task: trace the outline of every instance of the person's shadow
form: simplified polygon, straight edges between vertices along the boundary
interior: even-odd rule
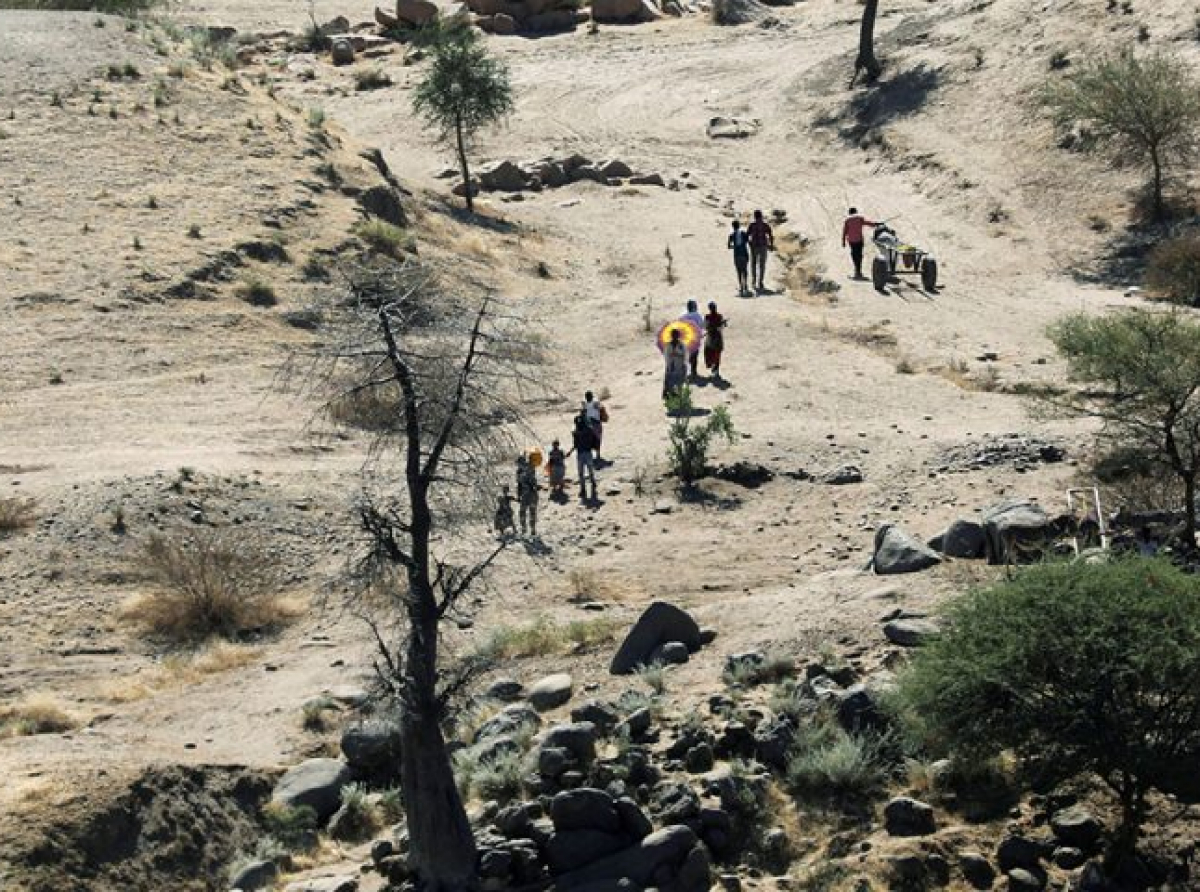
[[[549,546],[539,537],[534,537],[523,541],[524,548],[527,554],[531,556],[544,556],[552,553],[553,549]]]

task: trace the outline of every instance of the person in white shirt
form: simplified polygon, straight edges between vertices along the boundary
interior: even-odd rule
[[[686,311],[679,319],[692,323],[698,331],[699,338],[691,350],[688,359],[691,380],[696,380],[698,376],[698,363],[700,348],[705,336],[705,321],[704,316],[700,314],[696,300],[688,300],[686,307]]]
[[[581,411],[595,434],[595,459],[599,462],[601,458],[601,450],[604,424],[607,419],[607,411],[601,402],[595,398],[592,391],[586,391],[581,408]]]

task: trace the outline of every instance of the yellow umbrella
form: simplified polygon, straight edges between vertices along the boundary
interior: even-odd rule
[[[702,338],[700,330],[692,321],[680,319],[667,323],[661,327],[657,335],[657,346],[662,353],[671,341],[671,333],[677,329],[680,333],[680,339],[690,353],[695,353],[700,349]]]

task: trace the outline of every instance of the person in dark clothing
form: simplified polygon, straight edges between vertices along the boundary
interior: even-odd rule
[[[526,455],[522,455],[517,458],[516,467],[516,485],[520,527],[523,535],[528,531],[536,538],[537,534],[537,513],[539,497],[539,493],[535,470]]]
[[[741,228],[740,220],[734,219],[732,223],[732,229],[727,242],[728,248],[733,251],[733,257],[739,285],[739,296],[746,296],[749,292],[748,274],[750,258],[748,233]]]
[[[753,287],[757,291],[765,290],[765,271],[768,252],[774,249],[774,240],[772,227],[764,220],[762,210],[755,210],[753,220],[747,228],[747,234],[750,246],[751,258],[751,275]]]
[[[842,247],[849,247],[854,268],[854,279],[864,279],[862,269],[864,250],[864,227],[875,228],[877,224],[864,218],[855,207],[851,207],[843,226],[842,241]]]
[[[586,483],[590,478],[591,488],[591,498],[594,502],[597,498],[597,488],[595,472],[595,462],[594,451],[596,447],[595,434],[583,413],[576,416],[572,436],[572,451],[576,456],[579,479],[581,500],[587,500],[587,492]]]

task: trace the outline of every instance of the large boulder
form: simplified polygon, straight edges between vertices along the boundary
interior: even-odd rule
[[[927,804],[908,797],[896,797],[887,803],[884,809],[885,828],[889,835],[901,837],[923,836],[933,834],[936,830],[936,825],[933,808]]]
[[[439,12],[437,5],[429,0],[397,0],[396,7],[397,17],[403,21],[418,27],[428,25],[437,20]]]
[[[878,529],[875,539],[874,569],[877,575],[887,575],[913,573],[927,569],[940,563],[942,559],[936,552],[895,525],[885,524]]]
[[[346,761],[354,773],[361,777],[384,780],[394,777],[399,767],[401,736],[398,724],[384,719],[371,719],[349,726],[342,734],[341,749]]]
[[[602,790],[590,788],[582,788],[559,793],[551,801],[550,816],[556,830],[560,832],[579,830],[597,830],[616,835],[621,830],[621,822],[612,797]]]
[[[642,0],[592,0],[591,9],[593,19],[598,22],[607,23],[616,23],[640,21],[643,15]]]
[[[915,647],[919,646],[939,632],[939,627],[933,622],[927,619],[919,618],[902,618],[890,621],[884,624],[883,629],[884,635],[891,643],[906,647]]]
[[[615,675],[631,674],[638,666],[648,663],[656,648],[668,642],[679,642],[687,646],[691,653],[701,648],[701,633],[698,624],[687,612],[667,602],[655,601],[646,609],[633,626],[620,646],[610,665],[610,672]]]
[[[985,537],[986,556],[990,564],[1020,563],[1024,558],[1039,553],[1051,535],[1051,518],[1040,506],[1028,501],[1009,501],[990,507],[983,512],[982,521]]]
[[[548,841],[545,848],[546,860],[552,873],[561,874],[581,868],[629,847],[629,840],[618,834],[603,831],[587,829],[556,832]]]
[[[527,698],[531,706],[540,712],[550,710],[567,703],[571,698],[573,691],[573,681],[571,675],[564,673],[560,673],[545,677],[530,687],[527,693]]]
[[[342,789],[353,779],[350,767],[340,760],[325,758],[314,758],[298,764],[286,772],[276,785],[272,795],[272,803],[288,808],[309,807],[315,811],[319,820],[324,821],[336,812],[340,804]]]
[[[509,706],[489,719],[480,726],[475,735],[475,742],[483,741],[494,737],[518,734],[527,728],[539,729],[542,723],[541,719],[537,712],[527,704],[519,703]]]
[[[570,30],[579,24],[586,22],[590,16],[586,10],[556,9],[532,15],[524,21],[525,29],[537,33],[546,33]]]
[[[231,887],[242,892],[257,892],[257,890],[273,886],[279,873],[278,867],[273,860],[256,860],[245,865],[231,875]]]
[[[485,191],[517,192],[528,188],[530,178],[528,174],[512,161],[502,160],[478,168],[476,172],[480,185]],[[495,27],[495,19],[492,26]]]
[[[1067,846],[1078,848],[1084,850],[1091,850],[1099,841],[1104,829],[1100,821],[1083,806],[1076,805],[1061,810],[1052,815],[1050,824],[1056,838]]]
[[[595,726],[587,722],[580,722],[555,726],[546,731],[539,746],[544,750],[565,750],[581,763],[589,763],[594,759],[597,734]]]
[[[688,827],[680,825],[665,828],[646,837],[637,844],[579,869],[559,876],[555,881],[558,892],[578,890],[590,884],[625,879],[642,888],[657,886],[661,875],[671,879],[677,876],[693,850],[700,845],[695,832]],[[697,888],[695,879],[685,892]],[[705,876],[703,889],[707,889],[708,876]]]
[[[971,559],[984,557],[986,546],[986,538],[982,524],[972,521],[960,519],[955,521],[931,545],[947,557]]]

